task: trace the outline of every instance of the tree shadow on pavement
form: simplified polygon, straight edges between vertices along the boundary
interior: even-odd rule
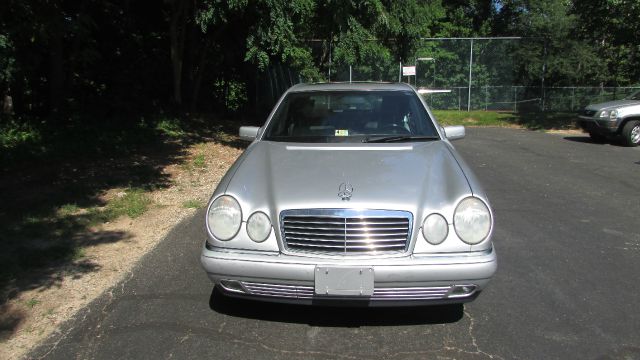
[[[95,124],[74,132],[62,133],[59,138],[44,141],[42,146],[49,146],[48,152],[42,156],[19,157],[0,156],[0,186],[0,308],[0,332],[9,332],[20,323],[20,311],[10,311],[6,305],[26,290],[45,289],[60,285],[64,279],[75,278],[100,270],[100,265],[85,257],[83,247],[126,241],[132,236],[125,231],[108,231],[98,226],[121,215],[109,212],[109,196],[118,196],[119,189],[133,189],[140,192],[166,188],[172,185],[172,181],[165,169],[168,165],[187,163],[189,159],[188,147],[194,144],[213,141],[236,148],[246,147],[246,143],[240,142],[226,130],[233,125],[212,122],[208,119],[190,120],[181,127],[179,136],[171,136],[152,127],[125,129],[100,128]],[[99,141],[94,136],[100,136],[104,139]]]
[[[259,320],[292,323],[307,324],[311,326],[330,327],[392,326],[403,325],[442,324],[457,322],[463,318],[464,304],[426,306],[422,307],[380,307],[376,308],[362,307],[345,307],[311,306],[263,302],[233,298],[223,295],[215,287],[210,298],[210,307],[213,311],[230,316]]]

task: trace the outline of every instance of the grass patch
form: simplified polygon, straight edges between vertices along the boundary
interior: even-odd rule
[[[151,201],[142,189],[127,189],[123,195],[117,197],[109,202],[105,211],[107,216],[111,218],[116,218],[123,215],[126,215],[133,219],[137,218],[147,211]]]
[[[170,119],[164,118],[159,121],[156,125],[156,130],[165,135],[172,138],[182,138],[186,136],[187,132],[183,129],[179,120],[174,118]]]
[[[31,309],[35,307],[36,306],[42,302],[34,298],[31,298],[25,302],[26,307],[30,308]]]
[[[433,112],[440,125],[444,126],[457,125],[485,127],[507,127],[518,126],[533,130],[570,129],[575,127],[575,120],[576,116],[574,113],[558,112],[514,113],[506,112],[484,111],[471,111],[471,112],[452,110],[435,110]]]
[[[204,168],[206,167],[205,158],[204,154],[199,154],[195,156],[192,162],[193,166],[197,168]]]
[[[518,114],[486,111],[473,111],[469,112],[463,111],[435,110],[434,114],[439,123],[444,126],[454,125],[477,126],[494,126],[501,127],[512,126],[517,123]]]
[[[0,125],[0,149],[8,149],[17,148],[25,145],[39,143],[42,139],[42,138],[39,130],[28,124],[17,122],[13,120]]]
[[[204,205],[201,201],[194,199],[183,202],[183,207],[186,208],[192,208],[196,209],[201,207]]]
[[[86,257],[86,252],[84,248],[80,247],[75,247],[73,250],[71,257],[71,258],[73,261],[77,261],[82,259]]]
[[[63,204],[58,210],[58,214],[61,216],[69,216],[74,214],[78,212],[80,209],[77,204]]]

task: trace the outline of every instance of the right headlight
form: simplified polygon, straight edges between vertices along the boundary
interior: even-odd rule
[[[209,207],[207,217],[207,224],[209,229],[215,238],[225,241],[233,238],[239,231],[242,221],[242,213],[239,203],[232,197],[227,195],[223,195],[214,200]]]
[[[491,229],[491,215],[489,210],[483,201],[475,197],[469,197],[462,200],[458,205],[454,213],[454,228],[459,238],[466,243],[472,245],[480,243],[488,236]]]

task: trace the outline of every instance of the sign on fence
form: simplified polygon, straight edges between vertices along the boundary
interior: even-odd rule
[[[415,76],[416,74],[416,66],[403,66],[402,69],[403,76]]]

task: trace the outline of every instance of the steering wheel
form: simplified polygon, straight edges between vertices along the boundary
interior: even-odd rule
[[[390,132],[391,134],[410,135],[411,135],[411,132],[405,128],[395,123],[391,123],[393,124],[386,124],[379,128],[377,130],[382,133]]]

